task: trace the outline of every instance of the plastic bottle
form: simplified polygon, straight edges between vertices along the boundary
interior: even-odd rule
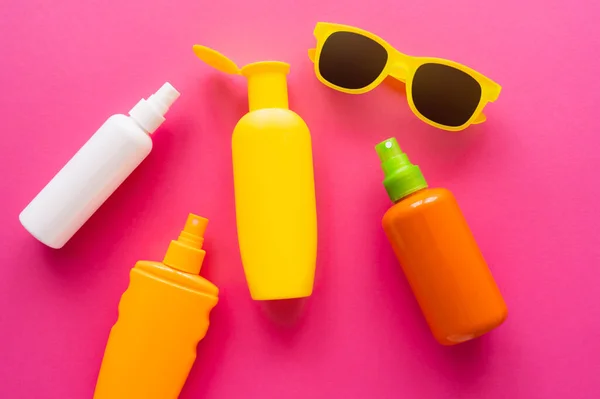
[[[269,300],[306,297],[312,294],[315,271],[317,243],[317,224],[312,153],[310,132],[302,118],[289,109],[286,76],[289,71],[289,65],[282,62],[256,62],[239,69],[234,62],[214,50],[196,44],[194,51],[203,61],[224,72],[244,75],[248,80],[249,113],[242,117],[235,127],[232,141],[233,163],[237,224],[239,242],[244,269],[252,298],[256,300]]]
[[[165,120],[164,115],[180,94],[171,84],[165,83],[157,92],[146,100],[142,99],[133,107],[128,116],[120,114],[112,115],[40,192],[22,212],[19,217],[21,223],[33,236],[46,245],[57,249],[63,246],[147,156],[152,148],[152,140],[150,136]]]
[[[402,151],[393,137],[377,145],[376,150],[380,158],[385,176],[384,185],[394,204],[383,217],[383,227],[434,336],[441,344],[452,345],[477,337],[499,326],[507,316],[507,308],[499,290],[451,191],[442,188],[429,189],[427,184],[418,166],[412,164]]]
[[[190,214],[178,240],[172,241],[162,262],[139,261],[130,273],[130,283],[119,304],[119,317],[112,329],[107,344],[94,395],[94,399],[119,399],[124,398],[167,399],[178,397],[196,357],[196,345],[205,335],[209,326],[209,313],[218,302],[218,288],[198,275],[205,255],[202,249],[203,236],[208,220],[198,216]]]

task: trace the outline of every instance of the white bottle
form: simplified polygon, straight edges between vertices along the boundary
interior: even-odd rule
[[[152,148],[152,140],[150,136],[165,120],[164,116],[170,107],[180,94],[171,84],[165,83],[158,91],[147,99],[140,100],[129,113],[129,116],[119,114],[111,116],[44,188],[22,212],[19,217],[21,223],[36,239],[53,248],[61,248],[78,230],[147,156]]]

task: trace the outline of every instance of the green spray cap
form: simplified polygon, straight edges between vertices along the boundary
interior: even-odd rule
[[[407,156],[400,148],[395,138],[390,138],[374,146],[381,161],[381,166],[384,172],[385,177],[383,183],[390,198],[394,202],[408,195],[417,191],[428,187],[427,183],[418,166],[411,163]]]

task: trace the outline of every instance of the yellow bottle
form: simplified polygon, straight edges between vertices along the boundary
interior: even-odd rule
[[[289,65],[282,62],[256,62],[239,69],[235,63],[220,53],[203,46],[195,45],[194,51],[198,57],[210,65],[226,73],[240,74],[248,78],[249,113],[242,117],[234,129],[232,145],[237,224],[239,242],[243,265],[252,298],[256,300],[268,300],[306,297],[312,294],[316,261],[317,239],[317,224],[312,153],[310,132],[302,118],[289,109],[286,76],[289,71]]]
[[[94,395],[94,399],[169,399],[178,397],[196,357],[196,346],[205,335],[209,325],[209,313],[218,301],[218,288],[198,274],[206,252],[202,250],[203,236],[208,220],[190,213],[183,231],[177,240],[172,241],[162,262],[139,261],[130,273],[130,284],[120,301],[118,322],[113,326],[108,340]]]

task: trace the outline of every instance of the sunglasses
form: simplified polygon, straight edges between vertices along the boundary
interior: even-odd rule
[[[471,125],[484,122],[486,118],[482,111],[486,104],[497,100],[502,87],[483,75],[461,64],[451,61],[437,58],[408,56],[398,51],[378,36],[361,29],[344,25],[320,22],[315,26],[314,35],[317,40],[317,48],[309,50],[309,57],[314,63],[316,75],[321,82],[329,87],[342,92],[353,94],[362,94],[374,89],[388,76],[405,83],[408,102],[412,112],[425,122],[435,127],[450,131],[460,131]]]

